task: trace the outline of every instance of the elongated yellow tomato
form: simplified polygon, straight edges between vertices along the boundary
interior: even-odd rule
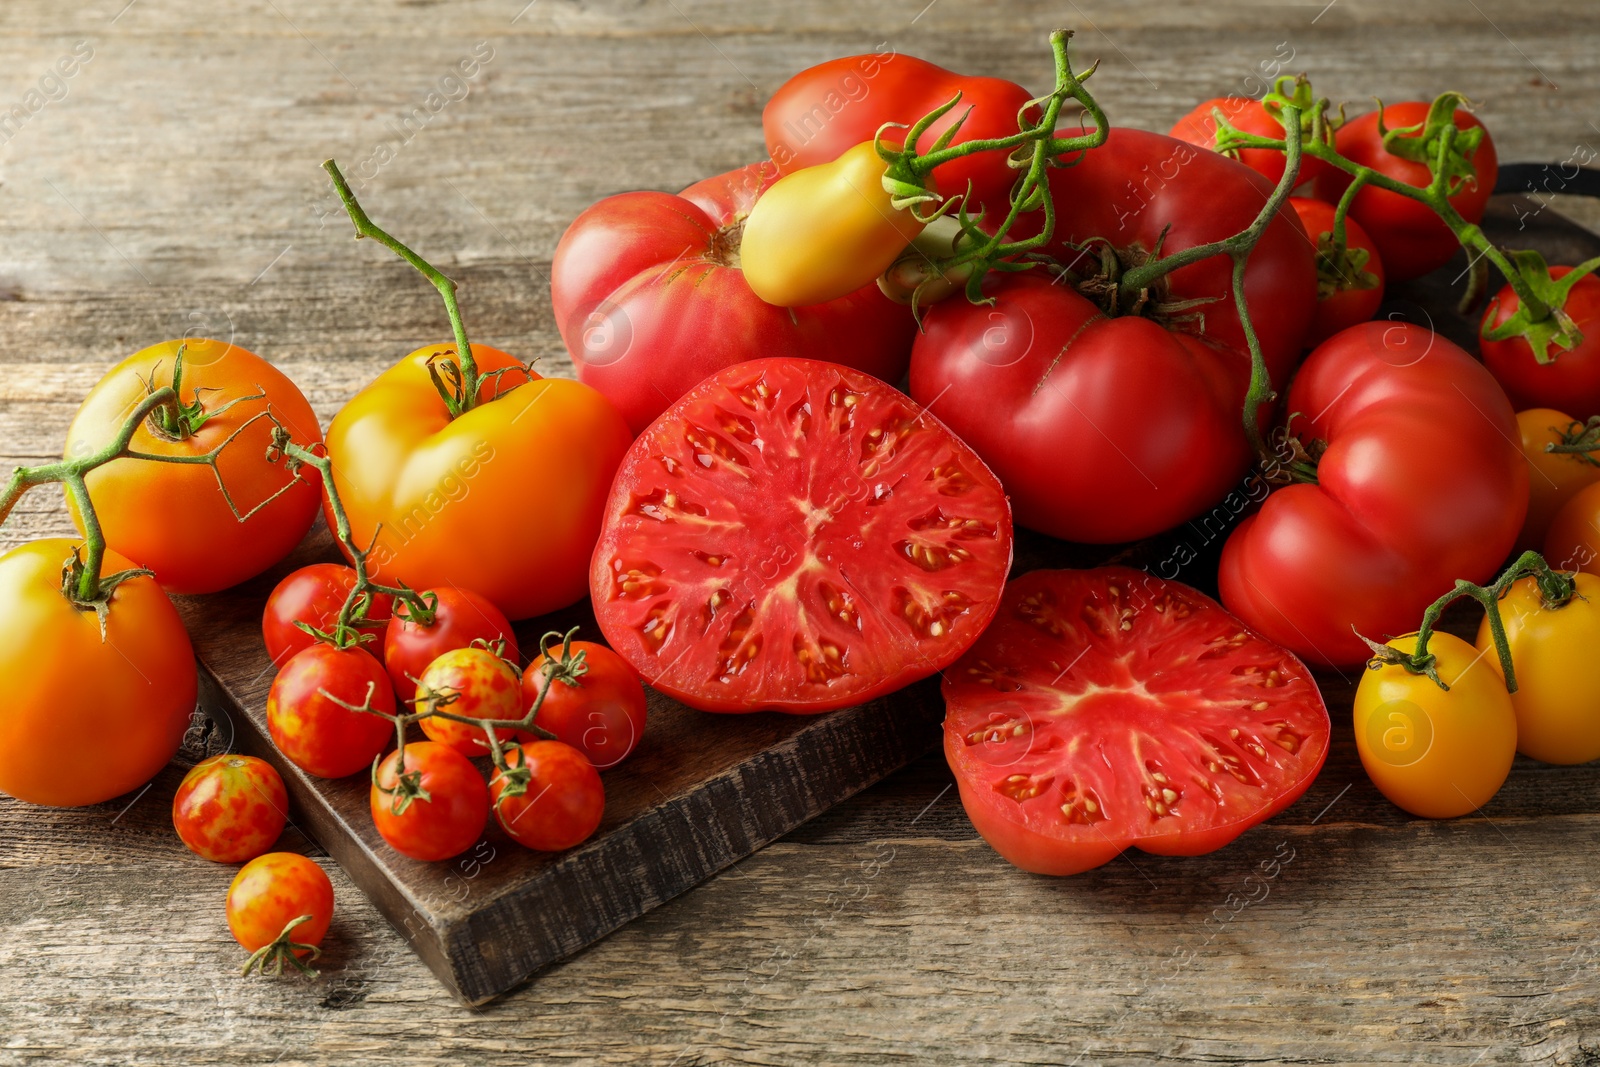
[[[741,247],[741,266],[752,292],[769,304],[793,307],[819,304],[853,293],[882,274],[924,227],[908,210],[896,209],[882,183],[886,166],[870,141],[852,147],[833,162],[802,169],[780,179],[757,200],[744,225]]]
[[[1536,580],[1530,576],[1513,584],[1499,603],[1519,690],[1510,697],[1517,719],[1517,750],[1527,756],[1552,764],[1577,764],[1600,758],[1600,601],[1600,577],[1581,572],[1575,576],[1577,595],[1559,607],[1545,607]],[[1501,671],[1486,618],[1479,630],[1476,647],[1487,652],[1484,659],[1498,675]]]
[[[1406,812],[1429,818],[1450,818],[1476,811],[1492,798],[1507,778],[1516,748],[1516,717],[1500,676],[1485,662],[1494,656],[1483,656],[1464,640],[1448,633],[1434,632],[1427,648],[1436,657],[1438,674],[1451,688],[1444,691],[1429,678],[1393,664],[1364,672],[1354,700],[1354,725],[1358,751],[1365,769],[1381,793]],[[1416,634],[1394,638],[1387,645],[1408,654],[1414,652]]]
[[[1575,421],[1563,412],[1547,408],[1534,408],[1518,412],[1516,416],[1521,440],[1521,447],[1530,465],[1529,483],[1530,495],[1529,507],[1516,546],[1518,551],[1529,549],[1542,550],[1549,530],[1556,515],[1570,499],[1586,486],[1600,480],[1600,467],[1582,455],[1570,453],[1552,453],[1544,451],[1546,444],[1562,443],[1564,431]]]
[[[588,594],[587,574],[611,480],[632,437],[622,417],[599,392],[576,381],[528,374],[510,355],[484,345],[471,346],[481,373],[505,372],[482,383],[479,404],[452,420],[428,373],[430,358],[454,358],[453,345],[421,348],[363,388],[334,418],[325,437],[337,488],[350,520],[356,544],[376,543],[371,561],[381,582],[403,582],[418,590],[454,585],[484,595],[512,619],[528,618],[566,606]]]

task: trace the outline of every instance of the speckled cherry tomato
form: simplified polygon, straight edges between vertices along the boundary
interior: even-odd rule
[[[560,741],[532,741],[505,752],[509,767],[528,766],[532,776],[523,795],[507,795],[509,781],[504,772],[496,772],[490,783],[496,817],[505,831],[521,844],[540,851],[557,851],[571,848],[591,836],[600,823],[604,809],[604,790],[598,771],[581,751]]]
[[[370,793],[370,808],[376,828],[385,841],[402,854],[421,861],[437,861],[455,857],[479,840],[488,821],[490,796],[481,774],[467,758],[447,745],[428,741],[405,745],[405,775],[420,774],[420,788],[426,793],[404,801],[399,794],[398,750],[390,754],[378,768]]]
[[[436,709],[471,718],[502,720],[518,719],[522,716],[521,689],[517,674],[510,664],[482,646],[450,650],[436,658],[422,674],[415,689],[415,711]],[[425,718],[420,721],[421,730],[432,740],[444,744],[469,757],[489,755],[490,748],[486,732],[481,728],[441,718]],[[510,740],[509,731],[496,731],[503,740]]]
[[[457,587],[445,587],[423,592],[423,598],[433,598],[435,615],[428,625],[420,625],[412,621],[405,603],[396,604],[383,644],[383,660],[398,693],[412,694],[417,680],[434,660],[446,651],[470,646],[475,639],[490,642],[503,639],[505,646],[501,653],[508,660],[517,661],[519,654],[515,633],[505,614],[486,598],[469,590]]]
[[[382,667],[370,654],[357,647],[342,649],[318,642],[294,655],[275,678],[267,698],[267,716],[270,735],[281,752],[301,769],[318,777],[339,778],[367,768],[395,734],[393,723],[380,715],[348,709],[328,697],[359,707],[370,700],[369,707],[389,715],[395,712],[394,692]]]
[[[192,767],[179,786],[173,802],[173,826],[187,847],[201,857],[215,862],[236,863],[251,860],[267,852],[280,836],[287,820],[287,794],[282,780],[275,768],[258,758],[231,753],[211,757]]]
[[[248,863],[238,872],[228,890],[226,908],[229,929],[240,944],[253,953],[271,944],[282,936],[289,924],[303,916],[311,917],[293,928],[289,938],[298,945],[319,946],[326,935],[332,916],[334,903],[331,882],[321,866],[304,856],[294,853],[276,852],[261,856]],[[301,958],[313,954],[308,950],[296,949],[294,954]]]
[[[536,717],[537,725],[555,734],[557,739],[581,751],[597,769],[604,770],[618,764],[634,750],[644,732],[647,709],[646,695],[638,673],[610,648],[593,642],[574,641],[570,647],[571,654],[584,653],[584,672],[571,678],[557,668],[562,657],[541,655],[529,665],[522,679],[523,710],[531,709],[551,674],[555,675]]]
[[[325,633],[330,633],[357,579],[354,568],[332,563],[317,563],[300,568],[285,577],[269,595],[263,617],[263,636],[270,658],[280,667],[297,652],[313,643],[315,639],[295,623],[303,622]],[[392,598],[381,593],[373,596],[366,613],[366,625],[359,628],[381,638],[392,614]]]

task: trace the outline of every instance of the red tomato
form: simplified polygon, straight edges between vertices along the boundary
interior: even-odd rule
[[[201,857],[215,862],[234,863],[250,860],[267,852],[278,838],[287,822],[288,797],[279,773],[260,758],[225,753],[207,759],[191,768],[181,783],[173,801],[174,828],[187,847]]]
[[[520,682],[514,669],[504,660],[483,647],[467,647],[444,652],[426,668],[413,688],[416,697],[415,708],[418,712],[436,709],[465,717],[496,720],[514,720],[522,717]],[[486,756],[492,751],[484,728],[440,718],[424,718],[418,724],[431,740],[444,744],[469,757]],[[497,737],[503,742],[511,740],[509,731],[497,730]]]
[[[1600,277],[1590,274],[1574,283],[1561,309],[1573,319],[1584,338],[1575,348],[1563,350],[1552,346],[1549,353],[1551,362],[1540,364],[1526,338],[1516,336],[1499,342],[1479,337],[1479,349],[1483,360],[1516,407],[1555,407],[1582,421],[1600,414]],[[1484,331],[1501,325],[1521,307],[1520,300],[1508,284],[1490,301],[1481,324]],[[1552,279],[1564,278],[1573,269],[1567,265],[1548,268]]]
[[[874,284],[827,303],[795,308],[771,306],[755,296],[738,265],[742,224],[759,195],[779,177],[771,164],[754,164],[692,185],[678,196],[657,192],[632,192],[606,198],[581,213],[560,239],[551,267],[551,291],[557,325],[581,379],[611,399],[636,435],[686,391],[708,375],[755,356],[826,357],[895,382],[903,374],[916,325],[909,309],[887,299]]]
[[[367,768],[395,735],[394,723],[378,714],[350,710],[330,700],[328,695],[358,708],[370,700],[370,708],[392,715],[395,711],[394,692],[377,659],[358,647],[339,649],[319,641],[291,657],[274,679],[267,698],[267,720],[273,742],[290,761],[311,775],[337,779]]]
[[[691,390],[634,443],[618,472],[590,575],[596,617],[608,643],[654,687],[698,709],[736,713],[767,709],[811,714],[867,701],[936,672],[955,659],[993,615],[1011,558],[1011,516],[999,483],[974,453],[919,406],[884,383],[838,365],[805,360],[763,359],[730,367]]]
[[[255,953],[287,935],[289,941],[307,948],[292,949],[294,957],[304,958],[315,954],[312,950],[323,942],[331,922],[334,903],[331,881],[319,865],[301,854],[281,852],[259,856],[242,867],[231,883],[226,900],[227,921],[232,934],[245,949]],[[286,943],[278,955],[276,966],[279,971],[290,950]],[[300,918],[308,917],[287,929]]]
[[[1306,667],[1289,652],[1255,635],[1210,599],[1185,586],[1125,567],[1087,571],[1033,571],[1009,583],[997,620],[944,677],[944,747],[965,807],[977,831],[1008,861],[1028,871],[1066,876],[1104,864],[1130,846],[1161,855],[1195,855],[1216,850],[1294,802],[1314,780],[1327,755],[1331,725],[1322,699]]]
[[[448,859],[460,854],[479,840],[486,825],[490,806],[489,791],[480,772],[465,756],[446,745],[426,740],[405,745],[405,774],[420,773],[420,788],[427,793],[404,801],[394,792],[398,786],[398,751],[390,753],[380,765],[370,792],[370,808],[375,825],[383,839],[403,855],[426,862]]]
[[[525,793],[517,796],[506,795],[507,781],[505,774],[497,771],[490,784],[496,817],[505,831],[524,846],[541,851],[558,851],[573,847],[590,837],[601,822],[604,809],[604,790],[598,771],[580,751],[559,741],[532,741],[506,752],[508,765],[514,768],[526,765],[532,774]]]
[[[1243,520],[1224,545],[1218,581],[1223,603],[1253,628],[1315,663],[1356,666],[1372,655],[1357,633],[1376,640],[1412,631],[1427,605],[1462,579],[1483,583],[1497,572],[1517,538],[1528,503],[1528,466],[1519,446],[1517,422],[1503,393],[1480,363],[1441,336],[1416,325],[1378,322],[1352,327],[1317,348],[1302,367],[1287,398],[1292,430],[1315,456],[1319,441],[1327,446],[1316,463],[1316,484],[1296,483],[1271,493],[1258,513]]]
[[[1357,193],[1350,211],[1375,241],[1391,282],[1419,277],[1449,262],[1460,243],[1431,208],[1399,194],[1367,185]],[[1353,118],[1335,132],[1336,151],[1353,162],[1410,185],[1424,188],[1432,179],[1428,165],[1395,155],[1385,149],[1379,128],[1380,114],[1375,112]],[[1463,184],[1449,202],[1468,223],[1480,222],[1497,180],[1498,166],[1496,149],[1486,130],[1481,144],[1468,158],[1476,170],[1476,178]],[[1422,124],[1431,106],[1428,102],[1404,102],[1386,106],[1380,116],[1389,130]],[[1351,180],[1342,171],[1330,170],[1317,184],[1317,196],[1330,202],[1337,201]],[[1453,117],[1459,130],[1483,127],[1476,117],[1458,109]]]
[[[637,672],[612,650],[594,642],[573,641],[571,654],[584,653],[585,671],[573,679],[563,676],[557,669],[561,657],[541,655],[528,666],[522,680],[524,713],[533,707],[542,689],[549,688],[535,719],[537,725],[555,734],[557,739],[581,751],[597,769],[604,770],[620,763],[638,744],[646,725],[647,699]]]
[[[1298,215],[1309,237],[1317,249],[1318,284],[1316,312],[1305,343],[1313,347],[1347,327],[1371,320],[1384,299],[1385,275],[1381,258],[1372,239],[1354,218],[1347,216],[1345,222],[1347,254],[1343,263],[1334,263],[1323,245],[1325,236],[1331,251],[1331,235],[1336,211],[1334,205],[1318,199],[1292,197],[1289,202]],[[1349,253],[1359,249],[1366,254],[1365,260],[1358,265]]]
[[[485,598],[468,590],[455,587],[446,587],[427,591],[423,595],[436,597],[433,621],[425,626],[414,623],[404,602],[396,605],[384,638],[383,653],[385,665],[398,693],[413,694],[418,680],[433,661],[446,652],[470,646],[477,639],[491,645],[499,640],[506,643],[500,654],[514,662],[520,657],[513,627],[502,612]]]
[[[263,617],[263,637],[268,652],[274,664],[281,666],[294,654],[313,643],[315,639],[295,624],[303,622],[329,635],[357,579],[354,568],[332,563],[318,563],[302,567],[283,578],[269,595]],[[373,596],[366,614],[368,624],[360,628],[365,631],[382,631],[388,624],[392,611],[392,598],[382,594]]]
[[[1209,99],[1199,104],[1175,124],[1169,132],[1170,136],[1207,149],[1214,149],[1217,126],[1212,109],[1220,109],[1229,122],[1241,132],[1267,138],[1282,139],[1285,135],[1285,128],[1260,100],[1251,97],[1229,96]],[[1238,160],[1276,185],[1284,173],[1286,157],[1283,152],[1267,149],[1243,149],[1238,152]],[[1303,156],[1297,180],[1297,187],[1316,180],[1318,176],[1332,169],[1330,165],[1310,156]]]

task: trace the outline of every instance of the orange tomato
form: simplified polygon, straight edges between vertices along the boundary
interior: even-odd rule
[[[1551,408],[1533,408],[1516,413],[1522,449],[1530,464],[1530,498],[1528,511],[1516,547],[1517,551],[1542,548],[1554,517],[1566,503],[1584,487],[1600,479],[1600,467],[1578,454],[1545,452],[1545,445],[1562,443],[1564,432],[1574,421],[1571,416]]]
[[[1600,575],[1600,482],[1592,482],[1576,492],[1555,514],[1544,540],[1543,555],[1552,567],[1567,570],[1577,570]]]

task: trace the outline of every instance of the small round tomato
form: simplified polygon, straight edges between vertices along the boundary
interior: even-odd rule
[[[1600,278],[1590,273],[1573,283],[1561,307],[1583,335],[1583,340],[1572,349],[1549,348],[1550,362],[1539,363],[1527,338],[1518,335],[1499,341],[1479,337],[1479,349],[1485,364],[1500,383],[1516,407],[1556,406],[1583,421],[1600,413]],[[1501,325],[1521,308],[1520,299],[1508,284],[1490,302],[1481,321],[1484,332]],[[1553,266],[1548,269],[1552,280],[1562,279],[1573,271],[1570,266]]]
[[[300,961],[317,956],[332,920],[334,902],[331,880],[317,863],[297,853],[277,852],[256,857],[240,869],[230,885],[226,900],[226,914],[230,931],[239,943],[253,954],[246,970],[260,962],[264,973],[270,965],[279,973],[285,960],[305,969]]]
[[[263,617],[263,635],[267,650],[274,664],[281,666],[294,654],[313,643],[315,639],[295,623],[303,622],[324,633],[330,633],[357,579],[355,569],[338,564],[318,563],[300,568],[283,578],[269,595]],[[366,611],[366,624],[359,629],[380,633],[388,624],[392,610],[392,597],[376,593]]]
[[[1517,717],[1501,678],[1491,664],[1495,656],[1485,656],[1459,637],[1435,631],[1427,644],[1441,679],[1451,688],[1444,690],[1428,677],[1391,663],[1364,672],[1356,692],[1353,714],[1358,753],[1371,780],[1390,801],[1410,813],[1427,818],[1450,818],[1474,812],[1489,802],[1507,778],[1517,746]],[[1393,638],[1387,645],[1409,655],[1415,651],[1416,634]]]
[[[1325,201],[1303,197],[1293,197],[1289,199],[1317,250],[1318,283],[1316,312],[1306,340],[1307,347],[1313,347],[1347,327],[1371,320],[1384,299],[1385,273],[1375,243],[1355,219],[1347,216],[1345,222],[1346,250],[1337,263],[1333,254],[1332,229],[1336,212],[1335,207]]]
[[[173,802],[173,825],[186,846],[201,857],[215,862],[234,863],[250,860],[267,852],[280,835],[287,821],[288,800],[285,786],[277,771],[260,758],[224,753],[209,758],[191,768],[179,786]]]
[[[1600,480],[1580,489],[1556,512],[1545,538],[1542,554],[1552,567],[1564,570],[1580,570],[1593,574],[1600,574]]]
[[[598,771],[580,750],[560,741],[538,740],[506,751],[507,763],[511,769],[526,767],[531,775],[524,793],[510,796],[507,773],[497,771],[490,784],[496,817],[507,833],[524,846],[541,851],[558,851],[573,847],[590,837],[600,824],[604,809],[604,790]]]
[[[1516,413],[1522,450],[1530,465],[1529,487],[1530,497],[1528,511],[1516,547],[1519,552],[1529,549],[1542,550],[1554,517],[1569,500],[1586,486],[1600,479],[1600,464],[1581,454],[1546,452],[1545,445],[1562,443],[1576,421],[1563,412],[1548,408],[1533,408]]]
[[[429,741],[406,744],[404,776],[415,781],[415,795],[408,795],[398,770],[399,750],[388,755],[377,770],[370,792],[370,809],[377,831],[394,849],[411,858],[429,862],[447,859],[460,854],[480,839],[487,822],[490,807],[489,792],[479,771],[465,756],[445,744]]]
[[[467,647],[446,652],[437,658],[423,671],[415,689],[415,711],[440,710],[465,717],[496,720],[513,720],[522,717],[520,682],[512,665],[483,647]],[[441,718],[421,718],[419,725],[431,740],[444,744],[469,757],[489,755],[491,748],[484,728]],[[496,731],[501,740],[509,739],[504,731]]]
[[[1220,110],[1229,123],[1241,132],[1267,138],[1282,139],[1285,135],[1284,126],[1261,100],[1246,96],[1229,96],[1204,100],[1176,123],[1169,132],[1170,136],[1207,149],[1215,148],[1217,127],[1213,109]],[[1270,149],[1242,149],[1237,154],[1237,160],[1275,184],[1282,179],[1287,156],[1282,152]],[[1331,169],[1331,165],[1310,156],[1303,156],[1297,180],[1297,187],[1313,181]]]
[[[1600,666],[1594,651],[1600,648],[1600,577],[1583,572],[1575,575],[1576,596],[1558,607],[1546,606],[1536,579],[1529,577],[1513,583],[1499,603],[1518,689],[1510,698],[1517,721],[1516,749],[1524,755],[1552,764],[1579,764],[1600,758]],[[1496,673],[1502,672],[1487,618],[1481,623],[1476,645]]]
[[[357,707],[366,706],[390,716],[395,712],[394,692],[381,665],[369,654],[356,646],[342,649],[318,642],[294,655],[279,672],[269,691],[266,708],[269,731],[279,750],[294,764],[310,774],[326,778],[340,778],[368,767],[396,732],[392,721],[378,714],[352,710],[335,701]]]
[[[397,693],[413,693],[419,679],[431,663],[445,652],[466,647],[479,640],[491,645],[498,641],[506,643],[500,652],[507,660],[516,661],[520,655],[513,627],[503,612],[483,596],[460,587],[444,587],[422,593],[434,602],[434,618],[423,626],[411,620],[407,605],[403,601],[395,605],[383,642],[383,659]]]
[[[584,653],[584,672],[575,675],[560,669],[560,656],[539,655],[523,673],[523,711],[533,708],[542,689],[549,687],[535,719],[539,726],[555,734],[557,739],[581,751],[600,771],[617,765],[633,751],[644,733],[647,710],[646,694],[637,672],[607,646],[591,642],[574,641],[569,648],[573,656]]]

